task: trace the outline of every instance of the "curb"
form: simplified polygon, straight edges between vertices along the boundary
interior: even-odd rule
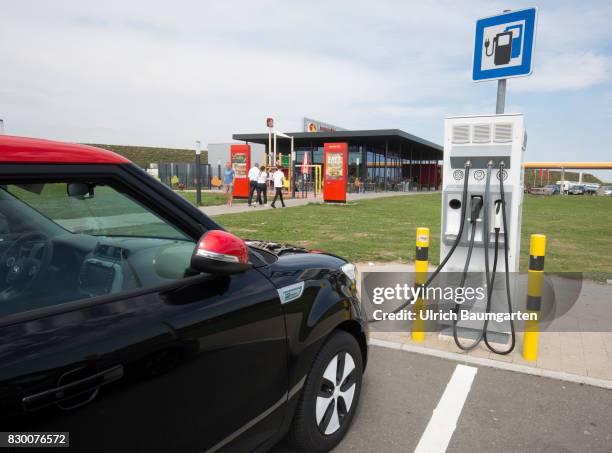
[[[562,381],[588,385],[606,389],[612,389],[612,381],[558,371],[544,369],[504,362],[478,357],[472,357],[467,355],[418,346],[370,338],[369,343],[370,345],[420,354],[471,364],[536,376],[544,377]]]

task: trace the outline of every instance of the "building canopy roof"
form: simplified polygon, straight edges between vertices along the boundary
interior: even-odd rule
[[[330,132],[297,132],[285,134],[293,137],[295,147],[320,146],[329,142],[346,142],[355,145],[367,145],[384,146],[388,143],[389,149],[396,152],[401,150],[404,157],[413,150],[415,159],[443,159],[443,147],[437,144],[398,129],[384,129],[382,130],[346,130]],[[232,139],[249,143],[268,144],[268,133],[257,133],[253,134],[234,134]]]

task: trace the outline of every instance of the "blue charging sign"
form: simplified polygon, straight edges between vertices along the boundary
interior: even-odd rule
[[[473,61],[473,81],[482,81],[524,76],[530,75],[533,69],[535,39],[537,20],[537,7],[509,12],[500,15],[479,19],[476,23],[475,43]]]

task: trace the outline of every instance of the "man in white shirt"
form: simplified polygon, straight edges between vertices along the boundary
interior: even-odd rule
[[[284,172],[279,168],[278,167],[272,176],[274,182],[275,194],[273,201],[271,204],[271,208],[276,208],[275,203],[279,196],[283,207],[285,207],[282,192],[284,176]]]
[[[260,168],[260,172],[257,179],[257,200],[258,204],[262,205],[267,205],[267,186],[268,174],[263,166]],[[263,195],[263,203],[262,200],[262,193]]]
[[[257,189],[257,181],[260,173],[259,164],[255,162],[255,165],[250,169],[248,173],[249,183],[249,190],[248,205],[251,206],[252,204],[252,198],[254,193]]]

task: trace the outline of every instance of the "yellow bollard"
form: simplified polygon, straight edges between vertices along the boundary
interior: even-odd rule
[[[541,306],[541,295],[546,247],[546,236],[538,234],[531,235],[530,250],[530,256],[528,274],[527,311],[530,315],[535,313],[537,319],[525,321],[525,326],[523,350],[523,358],[528,361],[536,361],[538,356],[539,324],[539,318]]]
[[[426,282],[428,271],[428,261],[429,239],[430,232],[429,228],[419,227],[416,233],[416,248],[415,271],[415,285],[422,285]],[[415,305],[416,318],[413,322],[411,336],[413,341],[422,343],[425,339],[425,321],[423,317],[425,306],[425,300],[421,298],[417,298]]]

